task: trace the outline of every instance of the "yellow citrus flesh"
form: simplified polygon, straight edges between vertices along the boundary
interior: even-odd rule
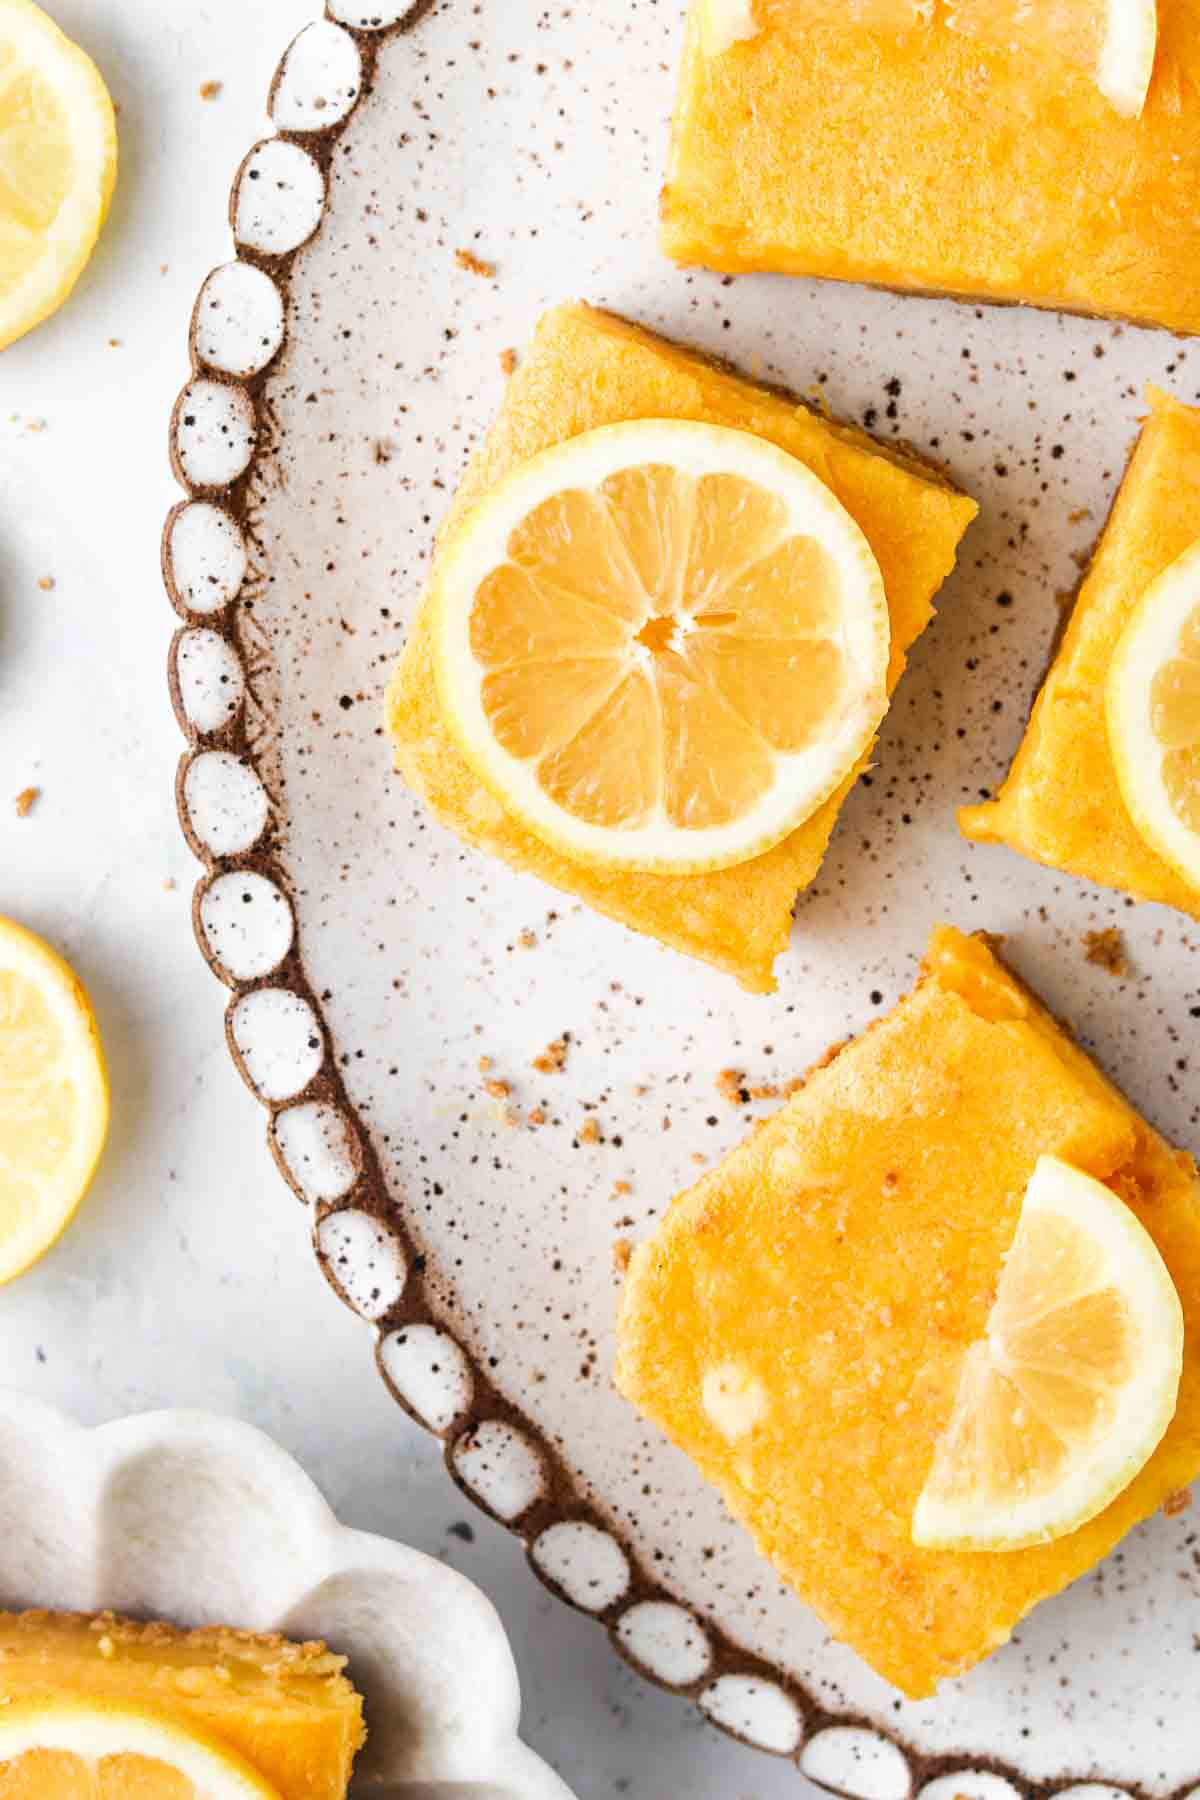
[[[278,1792],[242,1758],[210,1738],[157,1713],[98,1702],[49,1700],[11,1705],[0,1714],[0,1795],[5,1800],[279,1800]]]
[[[91,1180],[105,1140],[109,1113],[108,1085],[95,1021],[86,994],[68,966],[45,944],[17,924],[0,918],[0,1284],[21,1274],[53,1244],[67,1226]]]
[[[715,56],[779,23],[792,27],[831,23],[883,31],[907,31],[924,25],[955,30],[982,43],[1055,56],[1090,74],[1117,112],[1138,117],[1144,106],[1154,68],[1158,29],[1156,0],[1001,0],[704,0],[704,43],[707,54]]]
[[[0,350],[35,326],[60,307],[86,265],[102,228],[116,180],[117,148],[114,108],[96,67],[31,0],[0,0]]]
[[[1000,1278],[985,1337],[966,1353],[952,1416],[936,1447],[932,1468],[913,1515],[913,1540],[923,1547],[1003,1551],[1051,1541],[1085,1525],[1121,1493],[1154,1453],[1175,1411],[1182,1365],[1183,1309],[1157,1247],[1131,1210],[1105,1185],[1052,1157],[1042,1157],[1027,1191],[1018,1230]]]
[[[1139,834],[1188,882],[1200,891],[1200,542],[1178,558],[1146,592],[1122,633],[1110,667],[1105,697],[1109,737],[1123,798]]]
[[[730,866],[759,854],[808,818],[861,760],[885,711],[890,628],[881,577],[866,540],[834,495],[798,461],[750,434],[683,421],[641,421],[584,434],[527,463],[489,495],[446,548],[436,578],[434,619],[439,689],[449,724],[481,779],[544,840],[586,862],[675,872]]]

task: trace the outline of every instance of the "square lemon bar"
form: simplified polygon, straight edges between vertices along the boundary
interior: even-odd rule
[[[919,985],[888,1017],[822,1063],[795,1097],[675,1203],[654,1238],[635,1251],[622,1300],[616,1378],[619,1389],[693,1459],[775,1567],[829,1627],[899,1690],[922,1698],[1002,1645],[1024,1614],[1098,1563],[1130,1528],[1200,1473],[1200,1186],[1194,1164],[1157,1136],[980,938],[935,930]],[[1042,1153],[1055,1155],[1106,1183],[1132,1208],[1156,1242],[1179,1293],[1185,1316],[1184,1368],[1176,1416],[1150,1462],[1104,1513],[1056,1542],[1000,1553],[918,1549],[910,1536],[911,1517],[953,1402],[963,1353],[982,1335],[1028,1182]]]
[[[981,843],[1001,843],[1033,859],[1145,900],[1163,902],[1200,918],[1200,892],[1173,869],[1139,835],[1122,797],[1109,743],[1105,712],[1105,681],[1121,632],[1146,588],[1200,536],[1200,409],[1186,407],[1160,391],[1151,390],[1152,411],[1144,426],[1112,512],[1009,774],[994,801],[960,810],[959,821],[965,836]]]
[[[1158,0],[1159,40],[1153,79],[1141,118],[1122,117],[1088,75],[1052,52],[989,45],[948,28],[946,0],[926,9],[909,0],[831,5],[808,0],[755,0],[756,34],[714,56],[705,45],[704,16],[709,0],[692,0],[662,210],[665,249],[675,260],[727,271],[767,270],[1120,317],[1184,332],[1200,332],[1200,211],[1194,201],[1200,177],[1200,11],[1191,0]]]
[[[450,514],[449,525],[509,471],[543,450],[599,426],[640,419],[687,419],[738,428],[769,440],[807,465],[835,493],[866,535],[883,575],[892,628],[889,690],[901,678],[909,648],[932,618],[934,596],[954,565],[958,543],[978,508],[933,467],[872,438],[611,315],[580,305],[566,305],[543,318],[527,359],[511,380],[499,416],[465,475]],[[550,848],[502,809],[468,768],[440,714],[426,618],[421,614],[388,691],[387,717],[397,769],[441,821],[470,843],[576,896],[601,913],[732,974],[750,991],[772,991],[774,961],[787,945],[795,898],[817,875],[840,809],[859,770],[805,823],[768,854],[716,873],[677,875],[636,873],[590,868]]]
[[[68,1699],[147,1708],[215,1737],[245,1758],[284,1800],[345,1800],[355,1756],[365,1740],[362,1700],[344,1674],[345,1660],[318,1643],[295,1644],[280,1637],[219,1628],[183,1631],[161,1622],[140,1623],[103,1613],[92,1616],[31,1612],[0,1614],[0,1703]]]

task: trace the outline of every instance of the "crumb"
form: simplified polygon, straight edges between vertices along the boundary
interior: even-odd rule
[[[552,1041],[540,1055],[533,1059],[531,1066],[538,1072],[547,1075],[560,1073],[565,1069],[569,1043],[568,1035],[564,1034],[561,1038]]]
[[[162,883],[164,892],[171,892],[175,891],[177,884],[173,877],[166,877]]]
[[[498,1109],[499,1122],[507,1129],[516,1129],[521,1123],[520,1116],[512,1106],[503,1106]]]
[[[108,340],[108,347],[113,348],[123,347],[123,340],[114,337]]]
[[[648,1094],[650,1090],[648,1086],[644,1084],[635,1084],[633,1091],[635,1097],[641,1098]]]
[[[722,1098],[730,1105],[736,1107],[745,1104],[749,1098],[749,1093],[744,1084],[743,1072],[733,1068],[727,1068],[720,1071],[716,1079],[716,1087]]]
[[[488,1096],[497,1100],[507,1100],[511,1095],[511,1085],[506,1080],[492,1079],[484,1082],[484,1089]]]
[[[627,1196],[632,1192],[632,1185],[626,1180],[619,1180],[614,1184],[613,1194],[613,1198]]]
[[[502,372],[505,376],[510,376],[516,371],[518,358],[515,349],[507,348],[500,353],[499,359]]]
[[[1111,927],[1102,930],[1088,931],[1083,936],[1086,960],[1117,978],[1126,978],[1130,973],[1130,968],[1125,952],[1122,934],[1118,928]]]
[[[517,943],[523,949],[532,949],[537,947],[538,939],[532,930],[525,928],[518,934]]]
[[[478,1069],[481,1074],[487,1074],[494,1066],[492,1057],[484,1055],[478,1059]]]
[[[700,1152],[693,1152],[691,1156],[691,1161],[698,1166],[704,1166],[707,1160],[706,1156]]]
[[[1161,1508],[1164,1517],[1170,1519],[1178,1516],[1187,1510],[1191,1505],[1192,1497],[1190,1491],[1186,1489],[1177,1489],[1167,1494]]]
[[[22,819],[28,817],[34,805],[40,797],[41,789],[32,786],[26,788],[16,797],[15,810],[18,817]]]
[[[215,80],[207,80],[200,85],[198,92],[201,99],[205,101],[212,101],[218,98],[223,90],[223,82]]]
[[[614,1271],[620,1275],[624,1275],[630,1264],[633,1247],[629,1239],[622,1237],[614,1241],[612,1254]]]
[[[40,433],[45,431],[47,427],[47,423],[45,419],[31,419],[26,422],[26,430],[31,433]]]
[[[538,1106],[533,1108],[528,1112],[526,1122],[529,1127],[535,1129],[546,1124],[547,1120],[547,1115],[542,1107]]]
[[[159,265],[159,271],[160,275],[166,275],[169,271],[169,265],[165,263]]]
[[[394,445],[390,439],[382,438],[375,441],[373,452],[374,460],[377,465],[385,465],[391,462],[394,451]]]
[[[466,272],[489,279],[496,275],[496,264],[479,258],[472,250],[459,248],[455,253],[455,260],[458,267]]]
[[[1088,507],[1076,508],[1069,512],[1068,517],[1068,522],[1072,525],[1077,525],[1092,517],[1092,510]]]
[[[56,581],[53,576],[45,575],[38,579],[38,586],[41,591],[46,592],[51,592],[55,590],[56,585]]]
[[[584,1119],[577,1135],[577,1141],[581,1144],[593,1145],[602,1142],[599,1122],[595,1117],[590,1115]]]

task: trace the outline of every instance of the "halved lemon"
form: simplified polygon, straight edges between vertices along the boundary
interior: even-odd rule
[[[49,1249],[67,1226],[93,1176],[106,1137],[109,1114],[108,1084],[95,1020],[86,993],[68,965],[42,941],[14,922],[0,918],[0,1284],[15,1278]]]
[[[279,1793],[233,1750],[163,1715],[114,1703],[52,1699],[11,1705],[0,1710],[0,1792],[6,1800],[280,1800]]]
[[[90,257],[108,211],[117,173],[117,141],[114,108],[102,79],[89,57],[68,39],[33,0],[0,0],[0,350],[55,312],[69,294]]]
[[[1137,117],[1144,108],[1156,60],[1158,25],[1156,0],[1055,0],[1053,5],[1031,0],[702,0],[702,44],[707,55],[716,56],[779,21],[790,25],[828,23],[885,31],[905,31],[921,25],[939,25],[990,44],[1057,56],[1091,74],[1099,91],[1119,113]]]
[[[1105,697],[1109,739],[1122,796],[1140,836],[1185,879],[1200,891],[1200,540],[1176,560],[1146,591],[1123,631],[1110,665]]]
[[[1182,1366],[1183,1318],[1179,1298],[1156,1246],[1133,1212],[1104,1184],[1053,1157],[1042,1157],[1027,1190],[1015,1239],[1005,1262],[985,1335],[965,1356],[953,1414],[936,1448],[931,1472],[913,1514],[912,1539],[924,1547],[1001,1551],[1052,1541],[1086,1524],[1125,1489],[1154,1453],[1174,1415]]]
[[[486,496],[445,544],[434,579],[433,632],[439,695],[446,719],[468,762],[506,809],[557,850],[589,865],[678,872],[728,867],[763,853],[811,815],[861,761],[886,711],[890,625],[882,578],[867,539],[834,494],[800,462],[753,434],[689,421],[647,420],[601,428],[556,446],[517,469]]]

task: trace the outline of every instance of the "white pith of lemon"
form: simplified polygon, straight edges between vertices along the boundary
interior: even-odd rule
[[[116,180],[117,144],[114,108],[101,77],[88,56],[67,38],[34,0],[0,0],[0,350],[29,331],[61,306],[89,260],[107,213]]]
[[[77,1793],[81,1800],[151,1800],[160,1792],[168,1800],[280,1800],[279,1792],[234,1751],[164,1715],[121,1704],[57,1698],[14,1703],[0,1710],[0,1789],[18,1800],[73,1800]]]
[[[796,459],[750,433],[688,421],[644,420],[597,429],[545,451],[500,482],[449,536],[435,570],[431,619],[439,696],[447,723],[469,764],[504,807],[544,841],[583,864],[659,872],[691,872],[730,866],[760,855],[807,819],[861,762],[886,711],[890,621],[879,567],[863,533],[830,489]]]
[[[775,21],[791,26],[828,23],[880,31],[904,32],[923,26],[941,27],[1002,47],[1054,53],[1089,73],[1100,93],[1124,116],[1138,117],[1144,108],[1156,60],[1158,31],[1157,0],[1058,0],[1053,9],[1030,4],[1030,0],[701,0],[701,45],[707,57],[721,56],[738,43],[750,40]]]
[[[18,1276],[48,1250],[66,1228],[93,1176],[106,1137],[109,1113],[108,1084],[95,1021],[86,993],[67,964],[41,940],[14,922],[0,918],[0,1285]]]
[[[1139,834],[1183,879],[1200,891],[1200,540],[1165,570],[1144,594],[1121,635],[1109,667],[1105,697],[1109,741],[1123,799]]]
[[[1003,1551],[1054,1541],[1098,1515],[1129,1485],[1158,1447],[1175,1412],[1182,1366],[1183,1316],[1177,1292],[1156,1245],[1131,1209],[1104,1184],[1053,1157],[1042,1157],[1030,1182],[1014,1241],[1004,1264],[985,1336],[964,1357],[953,1414],[936,1447],[931,1473],[915,1507],[911,1534],[917,1544],[928,1548]]]

